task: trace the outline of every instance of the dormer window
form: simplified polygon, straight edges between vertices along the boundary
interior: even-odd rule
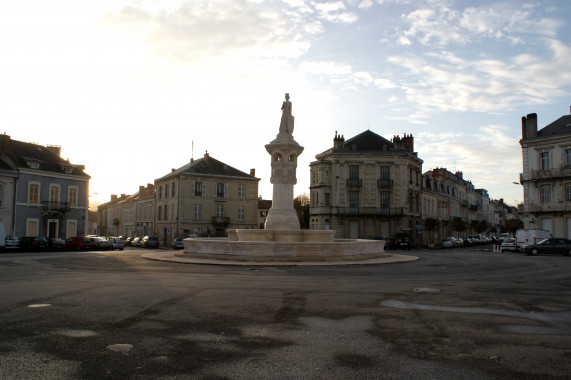
[[[31,159],[26,159],[26,163],[29,168],[35,169],[39,169],[40,167],[40,161]]]

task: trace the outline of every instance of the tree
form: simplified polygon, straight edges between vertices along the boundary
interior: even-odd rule
[[[454,220],[453,222],[452,220],[451,226],[452,230],[456,231],[457,232],[465,231],[467,229],[467,225],[464,221],[458,220]]]
[[[477,234],[480,234],[487,230],[488,227],[485,221],[483,221],[481,222],[472,224],[472,228],[474,229]]]
[[[432,232],[439,226],[439,222],[437,219],[431,218],[428,218],[424,219],[423,224],[426,229],[429,233],[429,243],[432,243],[432,239],[433,235]]]
[[[518,219],[509,219],[505,221],[504,228],[506,232],[511,234],[513,236],[518,229],[523,229],[524,225],[522,221]]]
[[[310,199],[307,193],[303,193],[295,197],[293,201],[294,203],[294,209],[296,210],[300,224],[300,228],[305,229],[309,229],[309,213]]]

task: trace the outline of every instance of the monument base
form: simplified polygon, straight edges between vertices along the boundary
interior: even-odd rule
[[[174,255],[183,256],[188,256],[205,259],[227,261],[258,262],[319,262],[368,260],[386,256],[384,249],[385,241],[374,240],[334,239],[335,231],[311,230],[228,230],[229,238],[192,238],[184,239],[184,251]]]

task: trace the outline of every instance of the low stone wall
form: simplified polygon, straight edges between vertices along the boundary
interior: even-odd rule
[[[351,261],[366,260],[388,256],[384,250],[385,241],[371,240],[361,240],[335,239],[331,241],[251,241],[231,240],[231,238],[190,238],[184,240],[184,250],[176,255],[215,260],[234,261],[269,262],[306,262]]]

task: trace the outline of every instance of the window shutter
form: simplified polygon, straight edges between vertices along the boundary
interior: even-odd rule
[[[216,183],[213,186],[213,197],[217,197],[217,187],[218,187]]]
[[[206,197],[206,182],[202,182],[202,197]]]
[[[228,198],[228,184],[224,184],[224,198]]]
[[[191,196],[195,196],[196,182],[192,181],[191,184]]]

